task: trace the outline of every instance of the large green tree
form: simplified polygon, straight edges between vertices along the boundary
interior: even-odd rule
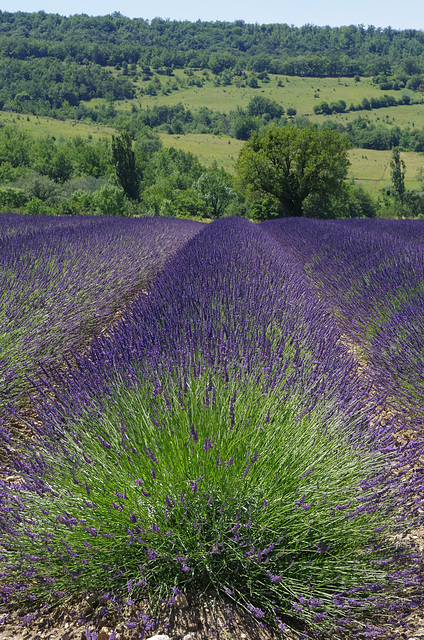
[[[250,139],[242,148],[237,162],[238,179],[253,201],[271,195],[280,203],[280,215],[300,216],[304,213],[303,204],[306,198],[312,194],[331,196],[341,195],[345,187],[345,181],[350,163],[347,156],[348,140],[337,132],[328,130],[320,131],[312,127],[301,129],[290,126],[279,128],[272,125],[261,133],[253,133]]]

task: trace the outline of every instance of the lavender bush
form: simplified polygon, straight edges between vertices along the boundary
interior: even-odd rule
[[[423,560],[418,550],[402,542],[402,535],[423,520],[418,498],[424,481],[414,469],[423,445],[417,440],[398,447],[393,438],[393,425],[374,418],[383,398],[375,397],[373,406],[363,382],[354,376],[355,368],[325,303],[318,300],[296,257],[256,226],[232,219],[213,223],[188,242],[168,264],[145,296],[139,297],[110,337],[97,339],[68,376],[52,371],[41,387],[48,390],[39,405],[40,424],[33,425],[38,438],[11,455],[22,480],[18,486],[2,482],[2,550],[0,594],[10,608],[26,602],[35,609],[93,589],[112,605],[118,595],[128,607],[141,600],[172,603],[177,591],[216,591],[280,632],[288,627],[299,637],[363,638],[394,630],[410,607],[418,602]]]

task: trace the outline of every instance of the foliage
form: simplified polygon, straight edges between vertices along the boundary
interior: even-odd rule
[[[24,131],[13,125],[0,128],[0,156],[8,167],[20,168],[20,172],[26,168],[30,168],[44,175],[57,182],[62,183],[74,176],[90,176],[97,177],[110,174],[110,144],[105,138],[95,141],[78,137],[66,140],[48,136],[36,137],[32,134]],[[14,178],[17,173],[13,173],[4,177],[9,180]]]
[[[32,58],[17,59],[10,56],[10,52],[5,53],[0,43],[4,55],[1,55],[0,80],[2,103],[9,101],[11,111],[37,113],[41,115],[47,115],[53,110],[59,109],[65,114],[73,108],[78,107],[82,101],[94,98],[120,99],[133,98],[135,94],[130,79],[123,77],[115,77],[110,70],[103,69],[97,64],[92,63],[86,66],[69,59],[61,60],[54,56],[40,56],[36,59]]]
[[[378,205],[371,195],[365,191],[365,189],[360,186],[349,184],[347,190],[347,196],[344,204],[347,206],[347,215],[339,217],[360,218],[372,218],[377,217]]]
[[[259,130],[261,125],[261,120],[257,117],[248,115],[241,109],[239,108],[231,114],[231,119],[230,134],[236,139],[245,141],[249,139],[252,133]]]
[[[96,213],[101,215],[116,216],[123,216],[126,212],[126,199],[124,190],[117,186],[110,184],[106,184],[94,193],[93,203],[95,208]]]
[[[262,116],[267,115],[271,119],[279,119],[284,113],[284,108],[279,104],[273,100],[262,96],[254,96],[250,101],[248,105],[247,110],[248,115],[253,116]]]
[[[29,215],[41,216],[42,215],[50,215],[54,214],[54,210],[50,207],[38,197],[33,197],[27,202],[24,208],[25,213]]]
[[[255,221],[262,221],[283,216],[285,212],[277,198],[274,195],[266,194],[253,193],[249,194],[250,198],[250,218]]]
[[[305,26],[301,29],[279,24],[262,26],[241,23],[177,22],[158,19],[149,23],[143,20],[131,20],[117,14],[106,17],[71,16],[60,21],[53,15],[2,12],[0,24],[0,108],[7,112],[30,113],[74,121],[88,121],[113,126],[119,131],[127,131],[133,139],[146,126],[179,135],[189,132],[229,134],[241,140],[248,140],[252,132],[272,122],[284,125],[280,96],[275,100],[257,94],[246,109],[227,109],[220,91],[217,104],[187,108],[182,105],[158,104],[146,109],[139,108],[144,96],[167,97],[175,91],[208,85],[256,88],[270,82],[270,73],[277,74],[277,87],[287,86],[281,75],[321,78],[360,77],[366,75],[372,77],[373,91],[367,96],[353,92],[360,100],[341,98],[331,95],[318,103],[298,104],[286,107],[287,116],[293,121],[297,113],[336,114],[360,110],[370,113],[376,109],[419,103],[424,85],[424,71],[421,60],[424,43],[421,32],[416,30],[398,31],[350,26],[338,28]],[[382,123],[362,131],[339,121],[337,126],[346,131],[353,145],[367,148],[386,149],[398,146],[417,151],[424,150],[424,132],[415,126],[404,126],[402,133]],[[39,163],[37,170],[58,182],[65,182],[76,171],[76,159],[66,145]],[[87,157],[87,165],[77,169],[97,176],[104,175],[106,169]],[[14,167],[27,165],[12,152],[8,158]],[[404,91],[399,96],[375,93]],[[211,79],[207,69],[216,74]],[[95,147],[85,147],[91,153]]]
[[[320,131],[309,127],[302,130],[291,127],[268,127],[262,135],[254,134],[241,150],[237,165],[239,181],[249,194],[261,195],[266,194],[274,196],[285,210],[287,215],[299,216],[303,214],[304,201],[309,195],[328,196],[342,194],[349,163],[347,156],[348,141],[337,132],[329,131]]]
[[[133,200],[137,200],[139,196],[139,182],[140,178],[137,171],[136,166],[135,154],[132,145],[131,138],[127,132],[123,132],[119,137],[112,136],[112,162],[115,168],[117,179],[127,197]]]
[[[371,218],[376,217],[378,208],[377,202],[361,187],[348,182],[346,185],[342,195],[332,195],[312,193],[304,200],[304,212],[306,217],[327,219],[348,218]]]
[[[424,213],[424,195],[422,191],[410,190],[405,191],[402,201],[390,190],[389,192],[382,195],[379,200],[379,205],[378,216],[382,218],[415,218]]]
[[[3,198],[0,202],[2,208],[17,211],[30,211],[38,214],[47,212],[62,215],[73,215],[94,213],[106,215],[135,215],[152,211],[157,215],[161,208],[162,200],[167,199],[173,205],[167,209],[167,215],[175,215],[201,217],[217,211],[222,212],[222,207],[209,193],[208,198],[210,206],[192,186],[206,170],[193,154],[171,148],[164,149],[157,135],[145,126],[139,131],[134,147],[127,131],[112,138],[112,145],[107,139],[85,140],[80,137],[67,140],[44,136],[37,138],[27,132],[21,135],[16,127],[0,127],[0,152],[13,157],[15,162],[20,158],[23,162],[18,171],[9,161],[3,162],[3,185],[24,194],[24,199],[13,200]],[[57,158],[63,158],[72,173],[52,173],[51,168],[58,167]],[[231,200],[232,179],[223,171],[216,169],[216,173],[229,189],[228,193]],[[115,167],[116,177],[111,177],[111,156]],[[24,207],[26,200],[34,200],[29,207]],[[140,205],[134,197],[140,193]],[[224,197],[221,189],[219,203]]]
[[[394,197],[403,203],[405,196],[405,164],[404,160],[400,158],[400,151],[397,147],[392,150],[392,158],[390,164],[390,170],[392,182],[392,190]]]
[[[128,91],[131,86],[129,82],[128,66],[137,63],[145,74],[151,65],[154,69],[191,68],[210,69],[215,75],[229,70],[237,75],[239,67],[249,68],[256,73],[275,73],[306,76],[342,76],[367,75],[379,77],[388,76],[393,70],[417,87],[422,80],[423,67],[420,58],[424,50],[424,40],[420,31],[411,29],[400,31],[353,25],[334,28],[305,25],[299,28],[283,24],[248,24],[241,21],[229,22],[179,22],[158,18],[149,22],[142,19],[128,19],[118,13],[108,16],[70,16],[66,18],[44,13],[15,13],[1,12],[0,53],[9,60],[13,69],[32,62],[45,74],[44,61],[49,58],[55,59],[51,75],[61,73],[60,83],[52,98],[73,100],[77,97],[97,90],[96,80],[103,67],[121,65],[122,73],[117,77],[109,73],[109,91]],[[24,86],[18,86],[19,100],[26,101],[31,92]]]
[[[207,203],[200,193],[198,189],[190,188],[177,192],[173,201],[173,205],[176,215],[180,217],[204,217],[208,214],[207,207]]]
[[[55,181],[45,175],[34,172],[29,174],[22,183],[23,189],[28,199],[36,198],[47,204],[52,204],[58,201],[59,197],[59,188]]]
[[[222,216],[231,201],[237,199],[237,195],[232,186],[232,181],[230,176],[223,170],[214,165],[212,168],[202,173],[198,180],[193,184],[193,188],[197,191],[206,204],[208,214],[214,219]]]
[[[9,187],[0,187],[0,209],[3,210],[13,211],[17,210],[19,211],[27,202],[28,198],[24,191],[20,189]]]

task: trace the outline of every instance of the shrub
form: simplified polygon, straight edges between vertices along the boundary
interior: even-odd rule
[[[259,88],[259,85],[258,80],[256,75],[250,74],[246,82],[247,86],[248,86],[251,88]]]
[[[23,184],[23,188],[29,200],[30,199],[37,199],[47,204],[52,204],[59,201],[60,197],[60,189],[56,182],[47,176],[38,173],[34,173],[25,178]]]
[[[25,207],[25,213],[29,214],[38,215],[48,215],[52,213],[52,209],[46,205],[47,204],[40,199],[35,197],[28,201]]]
[[[102,215],[119,216],[123,216],[127,215],[127,200],[125,197],[124,191],[119,187],[111,184],[106,184],[93,194],[93,202],[97,213]]]
[[[24,191],[20,189],[9,187],[0,187],[0,210],[5,211],[5,210],[10,211],[21,210],[27,202],[28,198]]]

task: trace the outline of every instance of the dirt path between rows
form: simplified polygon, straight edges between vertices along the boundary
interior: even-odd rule
[[[400,445],[404,444],[412,438],[416,436],[415,430],[411,429],[410,425],[413,421],[413,416],[408,412],[407,408],[401,407],[393,400],[389,399],[383,408],[378,418],[386,422],[394,419],[396,427],[396,440]],[[347,350],[353,357],[357,365],[357,375],[367,381],[372,374],[368,363],[360,347],[353,342],[350,338],[344,335],[342,341]],[[408,616],[406,621],[408,625],[408,632],[398,637],[410,640],[424,640],[424,611],[417,610]],[[424,553],[424,527],[412,531],[402,540],[409,541],[416,546]],[[372,392],[371,390],[370,402],[372,399]],[[424,459],[420,461],[424,466]]]

